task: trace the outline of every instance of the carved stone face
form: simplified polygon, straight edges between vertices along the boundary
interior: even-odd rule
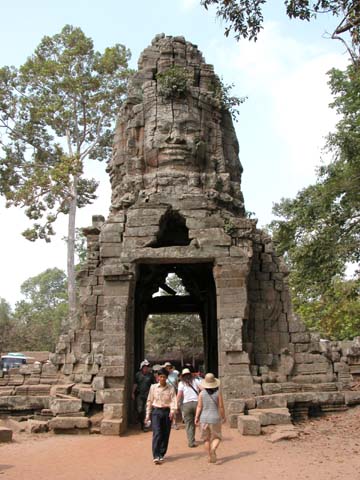
[[[147,113],[147,118],[145,122],[144,157],[147,166],[161,169],[169,166],[176,169],[199,170],[204,160],[208,133],[207,135],[208,126],[204,129],[202,126],[200,109],[193,103],[192,99],[187,99],[180,103],[170,102],[162,104],[153,105]]]

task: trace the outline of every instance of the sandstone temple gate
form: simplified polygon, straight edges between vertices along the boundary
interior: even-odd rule
[[[92,226],[84,230],[88,244],[88,257],[86,266],[79,275],[80,293],[79,324],[76,329],[61,337],[51,361],[41,372],[23,371],[23,384],[13,397],[22,393],[26,401],[37,396],[33,409],[51,417],[50,424],[56,430],[88,428],[89,420],[81,412],[91,413],[94,408],[102,408],[103,416],[99,429],[104,434],[119,434],[126,428],[132,383],[135,370],[144,353],[144,329],[148,314],[168,312],[194,312],[199,314],[204,334],[206,368],[220,376],[228,416],[232,425],[236,425],[238,416],[249,410],[269,406],[289,407],[294,416],[306,416],[312,408],[341,410],[348,401],[343,391],[352,379],[351,366],[360,363],[360,349],[354,344],[321,342],[318,335],[310,334],[292,312],[286,279],[288,272],[281,258],[276,255],[270,238],[256,227],[256,221],[246,217],[241,186],[242,168],[238,157],[239,149],[231,117],[221,96],[221,83],[196,46],[179,37],[158,35],[140,57],[138,70],[132,82],[127,99],[119,114],[115,135],[113,154],[108,166],[112,190],[111,208],[107,218],[94,217]],[[176,272],[190,295],[184,296],[152,297],[170,272]],[[40,399],[36,378],[45,393]],[[6,408],[0,396],[0,412]],[[8,398],[7,410],[14,408]]]

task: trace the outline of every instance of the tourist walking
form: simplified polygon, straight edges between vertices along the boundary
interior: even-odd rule
[[[168,371],[168,375],[167,382],[169,385],[173,386],[177,394],[178,386],[178,381],[179,373],[172,364],[172,363],[168,361],[164,363],[164,368]],[[176,420],[176,415],[174,415],[172,422],[172,428],[178,430],[178,426]]]
[[[132,398],[135,402],[135,406],[138,417],[142,430],[145,431],[144,419],[146,412],[146,403],[149,391],[151,385],[155,383],[155,378],[149,368],[150,364],[145,358],[140,365],[140,370],[136,373],[132,393]]]
[[[178,405],[182,403],[182,412],[185,424],[185,428],[189,447],[192,448],[197,446],[195,442],[195,417],[200,389],[200,380],[195,378],[189,368],[184,368],[181,375],[181,379],[178,385],[178,392],[177,397]]]
[[[177,409],[176,393],[174,388],[167,383],[168,372],[164,367],[158,371],[158,383],[151,385],[146,405],[146,413],[145,424],[149,423],[151,419],[153,433],[152,440],[152,447],[153,461],[156,465],[162,463],[166,454],[171,430],[171,423]]]
[[[223,400],[221,392],[219,391],[220,381],[211,373],[207,373],[201,383],[202,390],[199,395],[199,399],[195,417],[195,423],[196,425],[200,424],[201,436],[205,443],[205,448],[208,455],[208,461],[215,464],[217,460],[216,451],[222,439],[221,430],[221,425],[225,420],[225,413]]]

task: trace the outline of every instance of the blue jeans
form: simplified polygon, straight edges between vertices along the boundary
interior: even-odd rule
[[[169,417],[170,412],[170,408],[158,408],[154,407],[152,413],[152,429],[153,433],[152,444],[152,448],[153,458],[156,458],[165,456],[168,446],[169,438],[171,430],[171,421]]]

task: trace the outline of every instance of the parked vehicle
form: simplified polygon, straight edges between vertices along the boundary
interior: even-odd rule
[[[7,372],[8,372],[10,368],[18,368],[22,365],[27,364],[27,357],[23,354],[19,352],[9,352],[8,354],[4,355],[1,356],[0,363],[0,371]]]

